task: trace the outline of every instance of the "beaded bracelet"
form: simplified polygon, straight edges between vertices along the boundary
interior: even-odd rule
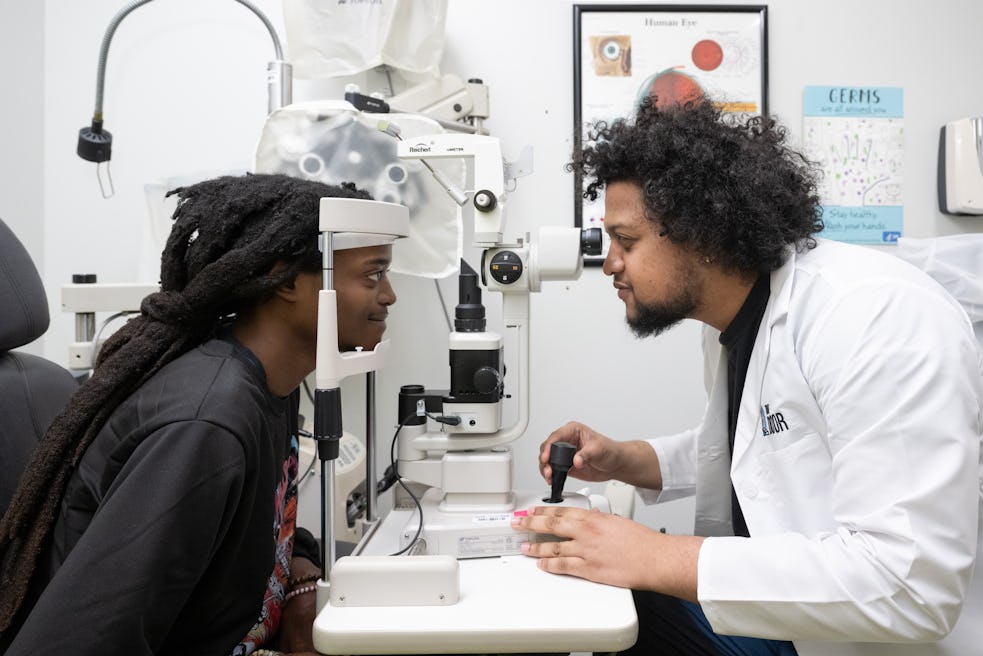
[[[252,656],[286,656],[283,652],[272,650],[264,649],[260,649],[254,652],[253,652]]]
[[[320,579],[321,574],[313,574],[295,578],[291,577],[286,580],[290,588],[294,588],[300,585],[307,583],[311,583],[315,582]]]
[[[284,604],[294,597],[303,594],[316,591],[317,586],[313,584],[308,585],[292,589],[292,590],[285,595],[284,600]]]

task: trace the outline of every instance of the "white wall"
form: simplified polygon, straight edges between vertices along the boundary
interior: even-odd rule
[[[37,3],[0,0],[0,56],[17,73],[4,84],[0,115],[7,145],[0,154],[0,215],[44,213],[43,234],[26,218],[12,223],[42,264],[54,316],[43,353],[61,362],[72,335],[72,318],[59,312],[58,288],[74,272],[97,272],[103,281],[155,280],[156,256],[147,245],[144,182],[192,172],[248,168],[266,111],[265,68],[273,47],[261,23],[237,3],[161,0],[134,11],[117,30],[109,56],[105,101],[106,128],[114,134],[112,169],[117,195],[108,201],[100,197],[94,165],[75,156],[76,132],[92,118],[97,57],[103,32],[123,0],[45,0],[43,18]],[[905,235],[918,237],[980,231],[983,221],[940,215],[935,198],[937,131],[946,120],[983,113],[983,84],[979,83],[978,31],[983,22],[983,4],[975,0],[944,0],[916,11],[891,0],[776,0],[768,3],[770,109],[797,135],[801,129],[802,90],[805,85],[873,85],[905,88]],[[588,269],[577,284],[550,283],[532,300],[532,417],[527,436],[517,443],[517,488],[539,487],[534,455],[541,440],[567,419],[580,419],[613,436],[631,438],[678,430],[699,421],[703,402],[696,325],[689,322],[657,340],[638,342],[624,329],[622,307],[599,269]],[[572,13],[570,0],[450,0],[443,71],[483,79],[491,88],[491,132],[502,139],[507,158],[529,143],[535,148],[535,174],[521,180],[509,204],[509,237],[549,224],[573,224],[572,176],[562,170],[572,144]],[[446,328],[431,281],[396,276],[400,302],[392,313],[391,334],[400,353],[378,379],[381,450],[387,451],[398,385],[413,382],[446,387]],[[673,531],[690,531],[690,505],[641,513],[645,520]],[[294,99],[340,96],[342,80],[329,83],[298,82]],[[278,0],[255,0],[257,4],[283,33]],[[440,283],[452,309],[457,294],[454,279]],[[345,424],[356,432],[362,421],[349,412]],[[493,295],[486,295],[490,318],[498,316]],[[348,383],[345,393],[361,399],[360,386]]]
[[[44,60],[41,54],[44,42],[44,4],[40,2],[18,2],[14,0],[0,0],[0,61],[4,61],[4,81],[0,88],[0,125],[4,126],[3,146],[0,152],[0,217],[34,256],[39,270],[43,269],[44,219],[43,154],[44,122],[41,110],[43,103]],[[39,340],[24,348],[28,353],[41,354],[43,344]]]

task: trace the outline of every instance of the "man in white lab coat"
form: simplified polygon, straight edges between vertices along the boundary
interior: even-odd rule
[[[695,535],[664,535],[625,518],[562,507],[544,507],[514,522],[515,528],[556,534],[568,540],[524,545],[543,569],[634,589],[641,630],[633,654],[954,654],[945,641],[960,617],[971,581],[978,544],[983,403],[983,359],[968,318],[957,302],[926,274],[888,254],[815,238],[822,227],[814,171],[785,144],[785,131],[768,118],[742,123],[706,102],[661,107],[647,100],[632,119],[597,125],[590,144],[573,164],[589,179],[588,197],[605,189],[605,229],[611,239],[604,266],[626,308],[626,319],[638,336],[658,334],[686,317],[703,322],[707,409],[702,425],[679,434],[638,441],[616,441],[575,422],[559,428],[543,443],[540,460],[544,477],[550,481],[549,446],[559,440],[577,446],[571,476],[589,481],[620,480],[637,486],[648,502],[696,494]]]

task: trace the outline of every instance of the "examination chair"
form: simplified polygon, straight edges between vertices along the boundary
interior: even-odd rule
[[[34,341],[45,332],[49,324],[48,302],[40,276],[24,246],[4,222],[0,219],[0,516],[6,511],[21,475],[31,455],[52,421],[65,405],[78,385],[69,371],[44,358],[12,350]]]

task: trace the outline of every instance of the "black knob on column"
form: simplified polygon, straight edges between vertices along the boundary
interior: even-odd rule
[[[552,477],[551,496],[542,500],[547,503],[559,503],[563,501],[562,493],[563,487],[569,471],[573,463],[573,458],[577,448],[571,444],[564,442],[554,442],[550,447],[549,463],[552,469]]]

